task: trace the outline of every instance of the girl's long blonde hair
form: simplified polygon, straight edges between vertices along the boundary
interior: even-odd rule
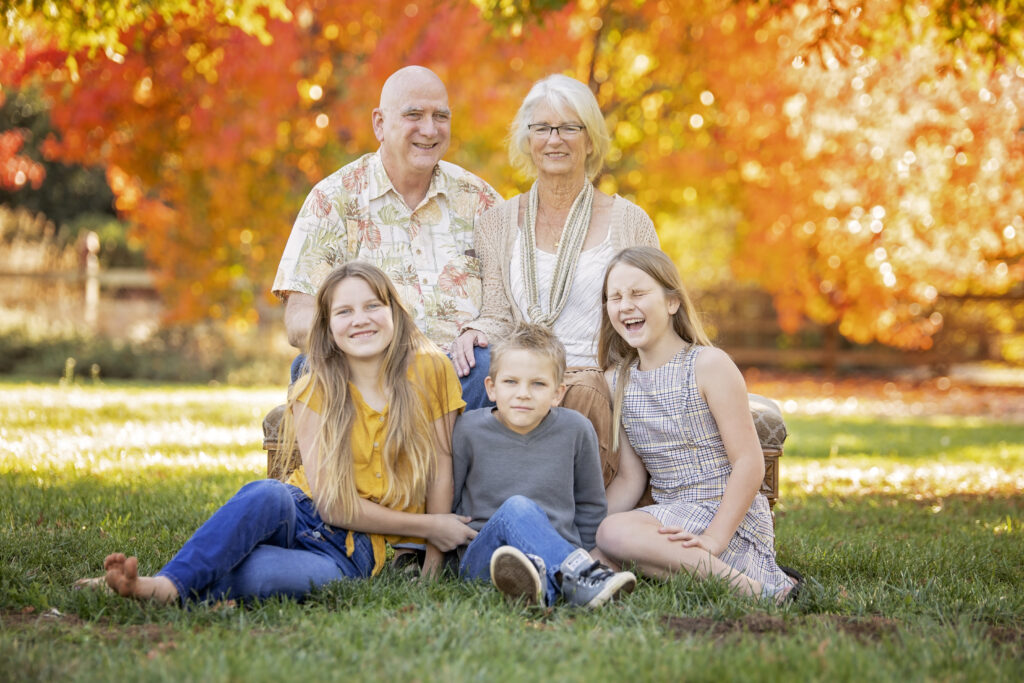
[[[606,268],[602,290],[602,310],[597,353],[599,366],[604,369],[615,367],[615,389],[614,393],[611,448],[614,452],[618,447],[619,426],[621,422],[623,398],[629,375],[629,368],[638,358],[638,351],[628,344],[614,329],[607,312],[607,290],[609,274],[614,267],[621,264],[632,266],[651,276],[662,288],[667,299],[679,301],[680,305],[671,317],[673,330],[687,343],[705,346],[712,346],[694,305],[683,284],[675,265],[669,257],[659,249],[645,246],[625,248],[614,256]]]
[[[424,499],[428,484],[434,473],[439,448],[450,449],[450,443],[439,444],[430,409],[431,405],[447,406],[445,367],[447,359],[418,329],[386,274],[372,264],[352,261],[341,266],[329,274],[317,293],[315,315],[306,346],[307,363],[311,374],[310,392],[320,392],[323,398],[316,444],[318,450],[315,501],[318,511],[338,510],[343,520],[352,520],[357,510],[358,498],[350,439],[357,414],[350,388],[351,370],[346,357],[334,340],[330,327],[332,296],[337,284],[348,278],[357,277],[365,281],[380,301],[391,308],[394,333],[380,366],[380,382],[388,400],[388,420],[381,458],[388,487],[379,503],[395,509],[404,509]],[[295,443],[292,410],[297,398],[294,394],[289,400],[284,423],[286,443]],[[410,378],[408,369],[416,363],[417,355],[425,356],[421,372]]]

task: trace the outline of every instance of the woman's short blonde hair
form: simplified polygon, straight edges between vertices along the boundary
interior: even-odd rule
[[[564,116],[577,118],[584,125],[592,146],[585,163],[585,172],[588,180],[592,181],[601,169],[610,146],[610,137],[606,123],[595,96],[587,86],[576,79],[555,73],[535,83],[525,98],[514,118],[510,128],[508,146],[510,163],[529,177],[536,177],[537,171],[530,152],[528,125],[532,123],[533,113],[539,104],[546,102]]]

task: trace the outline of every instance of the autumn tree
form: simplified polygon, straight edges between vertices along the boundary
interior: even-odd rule
[[[4,56],[0,83],[41,82],[52,100],[52,118],[60,132],[46,146],[50,156],[105,165],[120,210],[144,242],[173,317],[230,316],[242,323],[254,323],[295,212],[314,181],[376,145],[368,121],[384,78],[399,65],[423,62],[447,82],[455,114],[451,159],[480,173],[506,195],[526,189],[526,181],[509,170],[503,144],[507,124],[532,81],[553,72],[568,72],[592,86],[612,128],[613,145],[599,186],[634,197],[654,218],[664,246],[698,286],[728,277],[757,282],[773,294],[784,325],[793,330],[804,317],[835,325],[854,340],[924,347],[940,322],[932,305],[943,293],[1004,291],[1021,280],[1020,111],[1021,2],[860,2],[767,0],[692,2],[673,0],[402,1],[164,2],[152,16],[135,10],[148,3],[106,0],[108,7],[124,7],[127,20],[102,23],[102,40],[76,31],[92,25],[67,5],[53,18],[31,24],[56,36]],[[48,3],[15,3],[44,11]]]
[[[1003,294],[1024,280],[1024,91],[1024,70],[1020,67],[992,69],[965,61],[950,69],[936,29],[920,23],[912,40],[899,42],[883,57],[872,56],[855,42],[841,60],[829,54],[821,64],[795,57],[788,65],[780,58],[773,62],[778,78],[769,95],[752,82],[729,96],[724,115],[772,107],[772,116],[750,118],[759,131],[752,146],[748,135],[732,141],[744,190],[744,209],[735,269],[773,292],[782,324],[796,330],[803,315],[823,324],[836,323],[840,333],[860,344],[875,340],[906,348],[928,348],[943,319],[935,307],[940,295]],[[768,26],[769,35],[793,35],[794,25]]]

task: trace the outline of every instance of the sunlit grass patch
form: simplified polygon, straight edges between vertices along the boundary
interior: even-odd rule
[[[1024,491],[1024,469],[1011,470],[999,466],[975,463],[959,463],[950,459],[932,463],[881,462],[872,458],[836,458],[823,461],[784,460],[780,466],[782,498],[797,494],[812,495],[848,495],[867,496],[879,494],[896,494],[918,500],[960,494],[981,494],[1010,495]]]
[[[119,384],[32,384],[0,382],[0,395],[3,399],[0,410],[3,427],[11,428],[22,426],[53,428],[75,428],[91,422],[104,421],[110,422],[193,419],[199,419],[220,424],[249,425],[255,420],[257,425],[268,410],[285,399],[285,387],[250,389],[226,387],[185,386],[177,387]]]
[[[982,418],[956,418],[952,417],[906,418],[787,415],[786,420],[789,436],[785,445],[785,456],[789,464],[795,459],[834,459],[838,457],[875,457],[880,460],[906,462],[921,460],[977,463],[1010,469],[1024,469],[1024,424],[998,422]]]
[[[245,390],[232,388],[188,387],[164,389],[125,386],[107,387],[99,385],[0,385],[0,438],[4,447],[0,453],[0,471],[29,471],[40,474],[68,469],[84,474],[100,474],[116,470],[183,468],[188,470],[265,471],[261,424],[266,411],[284,399],[284,389]]]
[[[262,433],[257,425],[241,426],[219,426],[185,420],[173,422],[146,422],[130,421],[120,424],[100,423],[77,429],[38,430],[16,429],[4,430],[5,452],[0,457],[0,470],[28,467],[35,471],[70,467],[86,472],[100,473],[113,468],[165,466],[236,469],[251,466],[253,462],[265,457],[262,450]]]

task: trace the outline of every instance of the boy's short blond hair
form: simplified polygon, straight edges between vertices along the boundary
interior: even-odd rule
[[[561,384],[566,368],[566,353],[563,344],[551,330],[543,326],[525,322],[519,324],[506,336],[492,346],[490,366],[488,376],[493,380],[505,354],[515,350],[527,350],[538,354],[551,361],[554,367],[556,384]]]

